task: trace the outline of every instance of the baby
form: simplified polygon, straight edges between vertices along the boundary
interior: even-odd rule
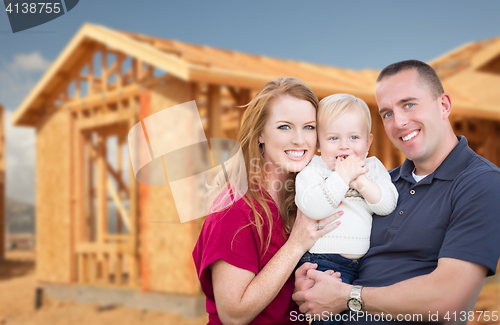
[[[396,207],[398,194],[385,167],[376,157],[366,158],[373,139],[371,132],[371,118],[369,109],[364,101],[348,94],[336,94],[324,98],[319,104],[317,117],[318,129],[318,150],[322,156],[314,156],[310,163],[297,175],[295,201],[298,208],[309,218],[320,220],[340,210],[344,212],[340,219],[341,225],[319,239],[311,249],[301,259],[298,266],[306,262],[316,263],[320,271],[333,270],[341,273],[342,282],[351,283],[358,277],[359,259],[369,250],[372,219],[372,213],[384,216],[390,214]],[[317,224],[319,229],[327,225]]]

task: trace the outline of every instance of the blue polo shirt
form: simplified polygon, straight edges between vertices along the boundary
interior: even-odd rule
[[[488,268],[488,275],[494,275],[500,254],[499,236],[500,232],[500,168],[475,153],[469,148],[465,137],[458,136],[459,142],[442,163],[434,172],[417,183],[411,174],[414,169],[414,163],[407,159],[401,166],[389,172],[399,194],[398,204],[393,213],[387,216],[373,216],[371,239],[371,247],[361,261],[359,277],[353,284],[374,287],[387,286],[410,278],[431,273],[437,266],[438,258],[445,257],[459,259],[483,265]]]

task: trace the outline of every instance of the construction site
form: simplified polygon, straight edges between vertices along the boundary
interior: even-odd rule
[[[0,324],[109,324],[119,319],[121,324],[205,324],[208,319],[205,313],[205,297],[201,291],[191,254],[202,226],[203,218],[181,223],[169,185],[147,185],[138,183],[130,164],[127,134],[133,126],[163,109],[195,100],[207,138],[236,138],[245,106],[259,88],[269,81],[281,76],[294,76],[308,84],[320,98],[336,93],[349,93],[364,100],[372,112],[374,141],[369,156],[377,156],[388,170],[397,167],[406,158],[386,137],[375,99],[376,70],[354,70],[243,53],[117,30],[94,24],[85,24],[70,41],[16,110],[10,123],[36,129],[36,244],[33,250],[11,250],[5,246],[5,221],[0,223]],[[498,166],[500,159],[500,37],[465,44],[429,62],[437,72],[453,101],[451,120],[455,133],[466,136],[472,149]],[[487,280],[473,310],[500,312],[500,284],[498,275]],[[0,134],[0,211],[4,211],[5,180],[3,133]]]

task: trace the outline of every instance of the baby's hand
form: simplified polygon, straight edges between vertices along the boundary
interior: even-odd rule
[[[361,158],[353,154],[344,159],[338,157],[336,161],[336,166],[335,170],[338,174],[344,181],[349,186],[352,181],[357,178],[361,175],[367,173],[367,168],[366,168],[364,159]]]
[[[341,277],[341,273],[340,272],[336,272],[332,270],[327,270],[324,272],[331,276],[335,277],[340,281],[342,281],[340,277]]]
[[[304,282],[304,286],[303,290],[307,290],[313,287],[315,283],[315,281],[307,275],[306,278],[306,280]]]
[[[361,192],[363,189],[368,179],[365,174],[362,174],[360,175],[349,183],[349,187],[353,189],[355,189],[359,192]]]

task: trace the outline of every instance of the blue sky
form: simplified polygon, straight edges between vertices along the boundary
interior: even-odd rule
[[[392,62],[412,58],[428,61],[468,42],[500,36],[500,1],[490,0],[466,1],[461,0],[379,1],[298,1],[294,0],[210,1],[171,1],[81,0],[73,10],[50,22],[25,31],[13,34],[5,11],[0,12],[0,101],[8,110],[6,123],[10,122],[10,112],[17,108],[23,99],[84,22],[100,24],[113,28],[194,43],[276,57],[306,61],[353,69],[373,68],[380,69]],[[34,202],[34,134],[32,129],[16,128],[6,125],[7,153],[7,195],[25,201]]]
[[[428,61],[467,42],[484,39],[500,35],[500,1],[484,1],[338,1],[156,1],[82,0],[73,10],[57,19],[29,30],[12,34],[6,12],[0,13],[0,70],[13,63],[16,55],[38,52],[47,63],[53,61],[82,24],[88,21],[114,28],[206,45],[283,58],[301,60],[354,69],[372,68],[379,69],[392,62],[404,59],[415,58]],[[18,98],[4,98],[0,97],[0,102],[4,102],[12,110],[18,103]],[[31,81],[38,79],[43,71],[34,71]]]

